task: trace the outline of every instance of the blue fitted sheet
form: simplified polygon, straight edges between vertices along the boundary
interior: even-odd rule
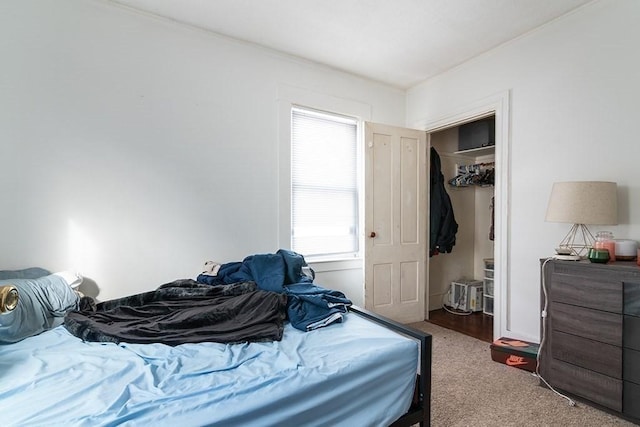
[[[418,362],[418,343],[349,312],[343,323],[305,333],[286,323],[283,341],[277,342],[225,345],[216,343],[185,344],[174,347],[161,344],[123,344],[83,342],[70,334],[61,326],[14,344],[0,345],[0,410],[3,426],[186,426],[377,426],[388,425],[408,410],[413,394]]]

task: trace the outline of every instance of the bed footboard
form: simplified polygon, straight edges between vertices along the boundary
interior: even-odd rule
[[[390,319],[359,307],[351,306],[348,310],[374,322],[382,325],[390,329],[419,341],[420,345],[420,368],[417,376],[413,402],[408,412],[391,424],[392,427],[406,427],[418,424],[421,426],[430,426],[431,400],[431,378],[432,356],[432,336],[429,334],[394,321]]]

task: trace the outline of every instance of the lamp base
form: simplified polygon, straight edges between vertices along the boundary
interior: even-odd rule
[[[552,257],[557,260],[572,261],[579,261],[583,258],[581,256],[577,255],[565,255],[557,254]]]
[[[565,253],[560,251],[557,252],[563,255],[582,256],[586,256],[586,252],[593,246],[595,239],[585,224],[574,224],[570,230],[560,243],[559,248],[569,252]]]

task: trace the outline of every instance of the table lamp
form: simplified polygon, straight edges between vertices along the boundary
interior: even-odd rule
[[[617,225],[617,184],[613,182],[591,181],[576,181],[572,182],[554,182],[547,209],[545,220],[549,222],[560,222],[573,224],[570,230],[560,243],[556,250],[562,259],[571,260],[579,260],[593,244],[595,239],[586,225]]]

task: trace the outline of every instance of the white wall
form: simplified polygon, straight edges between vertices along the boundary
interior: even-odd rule
[[[510,148],[511,172],[510,204],[508,218],[510,230],[510,267],[506,295],[508,308],[503,332],[522,339],[539,339],[539,298],[540,288],[539,259],[551,255],[554,248],[568,230],[568,224],[545,223],[544,218],[549,195],[553,181],[584,180],[615,180],[619,187],[619,226],[594,226],[593,229],[612,229],[616,237],[640,240],[640,181],[638,133],[638,104],[640,97],[640,58],[638,54],[640,2],[633,0],[600,0],[528,34],[409,90],[407,97],[407,124],[436,120],[454,114],[487,97],[509,89],[511,96]]]
[[[89,0],[9,0],[0,5],[0,159],[0,192],[3,202],[0,211],[0,269],[40,266],[53,270],[76,269],[95,283],[101,300],[149,290],[177,278],[194,277],[208,258],[222,262],[236,261],[255,253],[273,252],[278,249],[279,187],[278,88],[286,85],[369,105],[373,121],[401,125],[405,122],[405,92],[390,87],[171,22],[132,12],[105,2]],[[353,295],[350,290],[362,290],[362,275],[347,271],[344,282],[336,279],[334,272],[327,272],[331,287],[344,289],[356,303],[362,304],[362,295]],[[322,272],[316,281],[322,285]]]

